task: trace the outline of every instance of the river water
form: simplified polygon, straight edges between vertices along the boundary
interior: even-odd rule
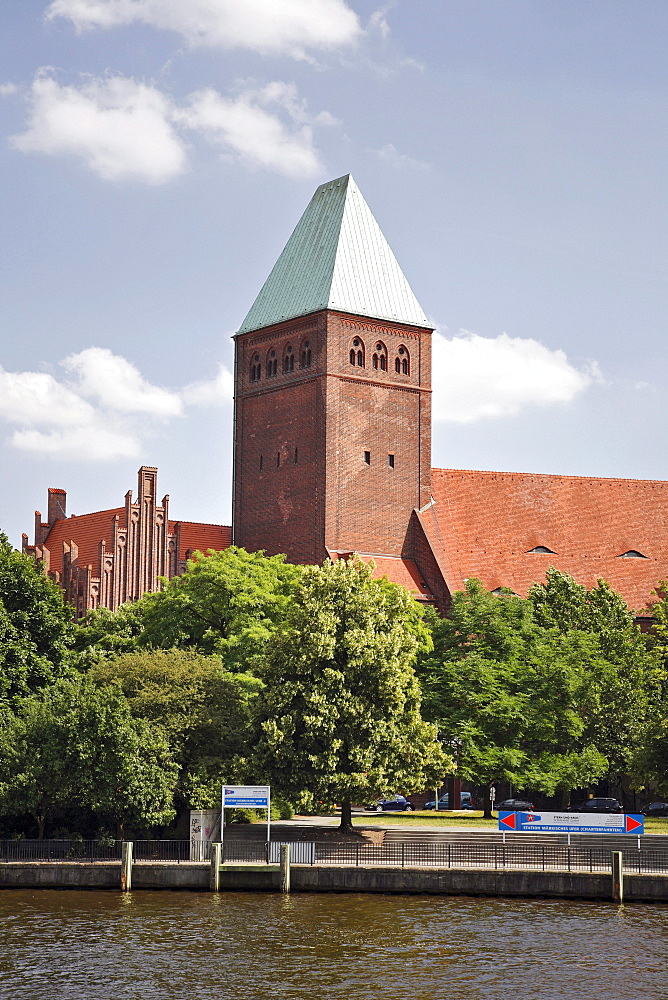
[[[579,1000],[668,999],[668,907],[561,901],[419,896],[300,894],[286,897],[275,894],[159,892],[29,891],[0,890],[0,997],[4,1000],[159,1000],[212,998],[250,1000],[360,1000],[384,995],[395,1000],[499,1000],[511,997]]]

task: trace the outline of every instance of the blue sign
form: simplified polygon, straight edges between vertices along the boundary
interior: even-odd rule
[[[511,832],[564,832],[568,833],[625,834],[640,835],[644,834],[644,817],[640,814],[598,814],[594,813],[512,812],[500,811],[498,815],[498,827],[500,831]]]

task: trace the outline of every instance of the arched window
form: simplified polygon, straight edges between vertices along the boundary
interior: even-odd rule
[[[401,345],[398,349],[398,355],[395,359],[395,371],[397,374],[410,375],[410,358],[408,350],[405,346]]]
[[[373,357],[373,368],[383,371],[387,371],[387,349],[384,343],[379,341],[375,345]]]
[[[283,372],[285,375],[294,371],[294,356],[292,346],[288,345],[285,350],[283,361]]]
[[[271,349],[267,354],[266,369],[266,377],[268,378],[275,377],[278,372],[278,361],[275,350]]]
[[[349,363],[354,366],[365,367],[365,357],[364,344],[361,339],[357,337],[353,339],[351,347],[349,351]]]
[[[261,377],[261,369],[260,358],[258,354],[255,354],[252,359],[250,370],[250,381],[253,382],[259,381]]]
[[[310,340],[305,340],[302,344],[300,354],[300,367],[303,369],[312,367],[312,356]]]

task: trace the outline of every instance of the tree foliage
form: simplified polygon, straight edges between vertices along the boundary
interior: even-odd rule
[[[416,789],[441,780],[452,765],[436,740],[436,728],[421,720],[420,693],[413,666],[418,649],[429,642],[418,605],[405,589],[372,578],[372,569],[358,559],[305,568],[288,619],[272,643],[262,675],[265,685],[259,701],[259,734],[255,757],[258,775],[266,776],[287,796],[307,790],[321,800],[342,802],[342,827],[350,824],[350,802],[400,787]]]
[[[16,698],[51,683],[65,671],[72,638],[71,610],[64,602],[61,589],[44,576],[42,569],[27,555],[14,550],[4,535],[0,533],[0,698]]]
[[[55,815],[75,806],[92,810],[100,820],[115,823],[120,835],[128,825],[140,829],[170,821],[173,815],[172,794],[177,771],[161,733],[145,721],[132,717],[125,697],[117,686],[96,687],[88,677],[60,678],[48,688],[21,699],[17,704],[15,713],[6,712],[3,738],[0,745],[3,779],[0,788],[0,808],[6,813],[29,813],[36,821],[40,837],[44,835],[45,826]]]
[[[300,575],[300,568],[286,563],[283,555],[268,557],[261,552],[251,553],[236,547],[230,547],[221,552],[197,553],[195,559],[189,561],[187,572],[167,582],[160,593],[145,596],[142,609],[143,626],[138,645],[156,648],[191,648],[206,654],[220,654],[228,669],[245,671],[255,663],[269,637],[287,613],[293,588]]]
[[[145,720],[161,732],[179,769],[178,779],[175,786],[177,805],[198,808],[213,807],[219,802],[221,782],[242,781],[251,739],[251,707],[261,685],[258,679],[248,674],[227,672],[222,665],[220,656],[204,656],[192,650],[137,650],[102,660],[90,669],[91,680],[100,685],[118,684],[126,697],[131,713],[136,718]]]

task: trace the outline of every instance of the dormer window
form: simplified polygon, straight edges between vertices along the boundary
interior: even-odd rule
[[[631,558],[645,559],[649,558],[637,550],[628,550],[617,557],[620,558]]]
[[[556,554],[553,550],[543,545],[539,545],[527,551],[529,552],[526,554]]]

